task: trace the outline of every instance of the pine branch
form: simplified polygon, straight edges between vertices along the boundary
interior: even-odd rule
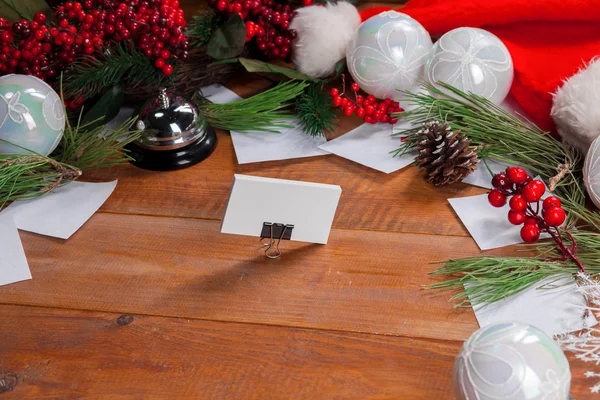
[[[50,158],[35,154],[29,155],[6,155],[0,158],[0,209],[9,201],[23,200],[34,198],[44,195],[63,183],[77,179],[81,174],[80,170],[72,166],[58,162]]]
[[[395,154],[401,154],[414,148],[420,142],[416,133],[423,123],[433,120],[447,121],[454,129],[459,129],[479,148],[478,152],[481,157],[491,157],[509,164],[521,166],[528,169],[548,182],[563,174],[552,193],[559,196],[568,216],[567,228],[577,244],[577,257],[583,264],[590,275],[600,274],[600,213],[585,208],[585,190],[581,184],[583,157],[578,150],[562,144],[526,120],[518,118],[482,97],[464,93],[450,85],[442,84],[443,91],[426,83],[425,88],[432,94],[403,92],[406,101],[417,107],[413,111],[402,113],[398,117],[413,123],[414,128],[400,133],[408,136]],[[432,288],[461,290],[453,299],[461,306],[472,304],[489,304],[518,293],[539,283],[549,277],[573,277],[580,269],[570,260],[564,260],[557,254],[555,241],[543,241],[536,245],[524,245],[520,247],[529,251],[530,257],[505,258],[487,257],[476,257],[446,261],[433,275],[444,276],[447,280],[428,286]],[[577,223],[579,230],[569,229]],[[560,168],[566,173],[558,174]]]
[[[329,95],[323,92],[321,84],[311,84],[305,92],[296,99],[295,106],[298,118],[305,133],[314,136],[323,136],[334,129],[337,118]]]
[[[65,75],[63,89],[67,98],[83,96],[86,100],[98,94],[115,85],[124,82],[129,85],[146,84],[150,81],[159,83],[165,78],[155,67],[150,59],[138,51],[131,44],[121,44],[106,50],[104,55],[92,56],[86,56],[80,61],[73,64]]]
[[[141,131],[130,131],[134,119],[127,121],[112,131],[104,132],[105,126],[99,126],[92,129],[88,127],[96,121],[92,121],[88,124],[72,126],[68,121],[61,142],[51,157],[46,157],[23,148],[23,155],[0,155],[0,209],[9,201],[29,199],[39,197],[51,191],[59,186],[79,178],[84,170],[115,165],[125,162],[129,159],[123,152],[124,146],[140,137]],[[0,141],[22,148],[16,144],[0,139]]]
[[[446,121],[455,129],[459,129],[479,148],[478,153],[481,158],[490,157],[509,164],[521,166],[546,179],[555,176],[561,165],[568,164],[570,171],[557,186],[556,193],[574,195],[577,201],[583,201],[583,197],[569,188],[580,180],[583,158],[578,150],[563,145],[530,122],[519,119],[497,105],[482,97],[472,94],[467,94],[449,85],[442,83],[443,91],[430,84],[424,84],[425,89],[432,94],[403,92],[405,98],[401,100],[416,106],[415,110],[398,114],[397,117],[412,123],[415,128],[397,133],[406,136],[401,147],[396,151],[395,155],[403,154],[415,147],[418,141],[416,134],[422,124],[434,120]]]
[[[285,121],[293,118],[293,114],[289,109],[292,101],[303,93],[308,84],[303,81],[287,81],[249,98],[225,104],[215,104],[208,102],[199,102],[199,108],[202,118],[198,121],[204,121],[215,128],[239,132],[258,131],[280,133],[276,128],[288,128],[292,127]]]
[[[95,126],[95,120],[85,124],[81,124],[82,109],[77,125],[73,126],[67,121],[62,140],[52,156],[57,161],[74,166],[82,171],[121,164],[129,159],[123,152],[124,147],[140,137],[142,131],[132,131],[131,129],[135,121],[133,118],[126,121],[112,131],[105,132],[105,125]]]
[[[196,48],[204,45],[208,43],[216,26],[217,17],[213,10],[204,10],[197,16],[193,16],[186,29],[186,35],[189,40],[191,48]]]

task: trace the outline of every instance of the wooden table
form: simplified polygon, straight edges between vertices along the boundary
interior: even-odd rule
[[[436,267],[431,262],[481,253],[451,209],[446,199],[484,193],[481,189],[462,184],[439,188],[426,184],[414,166],[388,176],[334,155],[238,166],[229,134],[221,131],[216,152],[206,161],[187,170],[160,173],[146,171],[127,165],[86,175],[88,181],[120,180],[115,192],[100,210],[68,241],[20,232],[34,279],[0,288],[0,399],[430,399],[453,399],[451,377],[454,360],[463,343],[478,326],[471,309],[455,309],[448,301],[451,294],[425,290],[420,286],[435,281],[427,275]],[[282,259],[266,260],[256,238],[220,234],[219,229],[234,173],[336,184],[344,189],[328,245],[285,243]],[[573,362],[573,393],[577,399],[589,398],[590,380],[582,376],[588,365]],[[266,87],[261,77],[231,85],[242,96]],[[335,135],[343,134],[359,122],[345,119]],[[494,253],[507,254],[507,248]]]

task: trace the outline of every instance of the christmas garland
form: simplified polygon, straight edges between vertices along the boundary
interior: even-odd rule
[[[398,116],[414,124],[414,128],[400,133],[407,136],[395,155],[399,155],[416,148],[423,139],[419,133],[423,124],[436,120],[446,121],[453,129],[460,130],[472,143],[483,163],[489,157],[508,164],[519,165],[546,180],[550,189],[560,200],[568,216],[565,224],[561,229],[563,236],[543,241],[536,245],[521,245],[529,254],[525,257],[502,257],[480,256],[446,261],[443,266],[431,274],[447,279],[427,287],[435,289],[460,290],[453,298],[458,306],[488,304],[507,298],[539,283],[546,278],[578,277],[583,265],[587,276],[596,276],[600,271],[597,261],[600,255],[600,214],[585,208],[585,190],[581,184],[582,180],[583,156],[578,150],[562,144],[523,118],[511,114],[483,97],[472,94],[466,94],[452,86],[441,83],[441,89],[429,84],[423,85],[429,93],[417,93],[403,92],[406,101],[415,106],[414,110]],[[565,250],[576,252],[576,259],[565,256]]]

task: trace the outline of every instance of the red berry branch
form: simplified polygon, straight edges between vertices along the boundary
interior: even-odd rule
[[[353,94],[354,100],[347,96],[346,89],[345,75],[342,73],[342,91],[336,88],[332,88],[330,92],[332,99],[332,104],[336,107],[341,108],[346,116],[352,116],[355,112],[357,116],[363,118],[366,123],[375,124],[379,122],[394,124],[398,121],[390,114],[405,111],[400,107],[398,102],[388,98],[380,102],[372,95],[368,95],[366,98],[358,94],[360,86],[355,82],[350,85],[350,89]]]
[[[520,232],[521,238],[527,243],[532,243],[538,240],[542,232],[548,233],[556,243],[557,249],[562,256],[559,260],[563,261],[570,259],[585,273],[585,268],[581,262],[576,256],[577,244],[573,237],[567,232],[562,232],[559,228],[564,222],[567,217],[559,199],[554,196],[548,196],[543,200],[540,208],[540,201],[546,190],[544,183],[538,180],[533,180],[524,169],[517,167],[508,167],[505,172],[497,173],[492,180],[492,184],[495,189],[491,190],[488,195],[488,202],[495,207],[503,207],[510,196],[508,218],[509,222],[514,225],[523,225]],[[564,243],[562,233],[568,235],[572,243],[570,247]]]
[[[45,80],[53,78],[83,55],[91,55],[102,49],[110,42],[132,41],[146,56],[154,60],[154,65],[166,76],[173,74],[173,64],[180,60],[184,60],[188,57],[189,44],[182,30],[187,25],[178,0],[85,0],[66,3],[57,7],[54,13],[56,25],[48,25],[45,14],[37,13],[32,21],[22,20],[13,24],[0,17],[0,74],[18,73],[33,75]],[[72,99],[70,106],[77,107],[84,99]]]
[[[290,23],[295,13],[288,4],[276,4],[274,0],[209,0],[209,4],[216,9],[219,13],[228,17],[236,13],[246,22],[246,42],[254,41],[259,50],[268,57],[272,56],[284,59],[290,57],[291,42],[297,35],[296,31],[289,29]]]

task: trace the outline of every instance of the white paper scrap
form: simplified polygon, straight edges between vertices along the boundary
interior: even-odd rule
[[[219,84],[214,84],[209,86],[208,86],[201,89],[202,95],[213,103],[218,104],[225,104],[242,99],[237,94],[223,86]]]
[[[17,228],[23,230],[49,236],[67,239],[72,235],[95,213],[109,197],[117,185],[117,181],[97,183],[72,182],[53,191],[37,199],[27,200],[14,202],[1,213],[0,217],[12,218]]]
[[[317,156],[329,154],[329,152],[319,149],[318,146],[327,142],[324,137],[313,137],[304,133],[296,119],[283,121],[292,128],[279,128],[280,133],[275,133],[256,131],[240,132],[230,131],[234,147],[239,164]],[[227,103],[241,99],[238,95],[221,85],[213,85],[200,89],[204,96],[211,101],[218,104]]]
[[[30,271],[17,228],[12,218],[8,216],[0,215],[0,286],[26,280],[32,279]]]
[[[481,305],[473,307],[478,323],[482,327],[498,322],[509,321],[515,321],[532,325],[540,329],[550,336],[581,330],[585,327],[591,327],[598,323],[593,315],[583,318],[585,300],[575,284],[569,284],[570,278],[565,278],[558,281],[554,278],[550,277],[514,296],[486,306]]]
[[[319,148],[355,162],[388,174],[403,168],[413,163],[416,153],[412,152],[400,156],[394,157],[391,153],[399,148],[401,144],[401,140],[399,136],[391,136],[394,131],[409,129],[410,123],[400,123],[394,126],[387,124],[364,124],[347,133],[337,138],[319,146]]]
[[[487,250],[517,244],[523,242],[520,236],[521,225],[517,226],[511,224],[508,220],[508,212],[510,209],[508,202],[504,207],[498,208],[494,207],[489,204],[487,194],[467,197],[448,199],[454,210],[481,250]],[[549,237],[548,234],[541,234],[541,238]],[[551,195],[547,192],[542,198]]]

